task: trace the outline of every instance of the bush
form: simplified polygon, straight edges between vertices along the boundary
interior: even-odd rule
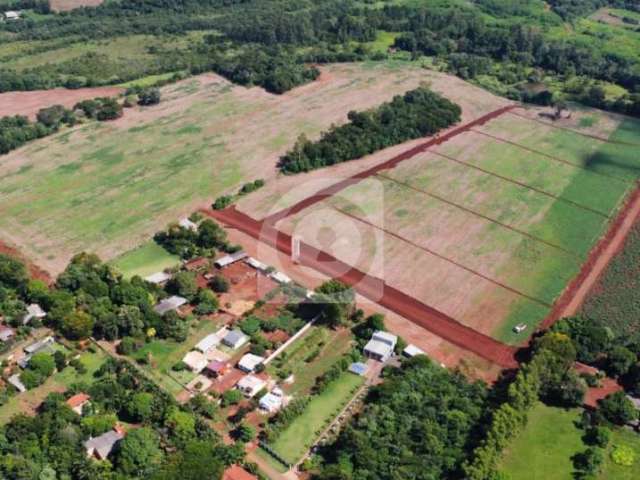
[[[212,208],[216,210],[221,210],[229,206],[233,201],[233,197],[228,195],[224,195],[217,198],[216,199],[212,205]]]
[[[243,398],[242,393],[238,390],[234,389],[231,389],[224,392],[221,399],[223,408],[230,405],[235,405],[241,402]]]
[[[618,465],[629,467],[633,466],[636,456],[634,450],[630,447],[626,445],[618,445],[614,447],[611,453],[611,458],[614,463]]]
[[[161,99],[161,94],[159,88],[150,88],[144,89],[138,94],[138,104],[142,106],[147,106],[159,104]]]
[[[217,293],[225,293],[229,291],[230,285],[229,281],[225,277],[221,275],[215,275],[211,282],[211,288]]]

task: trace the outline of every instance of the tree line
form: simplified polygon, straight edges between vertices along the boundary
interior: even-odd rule
[[[285,173],[299,173],[359,158],[390,146],[412,139],[434,134],[452,125],[460,120],[461,109],[458,105],[424,87],[420,87],[395,98],[390,102],[385,103],[374,109],[362,112],[352,111],[348,113],[349,122],[340,126],[335,126],[323,133],[320,139],[314,142],[301,135],[293,148],[279,159],[279,168]]]

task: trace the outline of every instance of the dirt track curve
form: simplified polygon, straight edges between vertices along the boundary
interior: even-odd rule
[[[363,171],[323,189],[319,191],[315,194],[287,208],[277,212],[264,218],[264,221],[273,225],[279,221],[295,214],[334,195],[339,192],[367,178],[377,174],[383,170],[392,169],[400,163],[415,156],[415,155],[426,152],[430,148],[445,142],[456,136],[461,134],[477,126],[480,126],[518,107],[517,105],[509,105],[493,111],[459,127],[452,129],[440,136],[436,136],[427,141],[412,148],[380,164]]]
[[[378,304],[395,312],[449,342],[472,352],[504,368],[515,368],[519,365],[515,358],[517,348],[508,346],[457,322],[452,318],[388,285],[381,279],[369,275],[338,260],[334,257],[307,244],[300,243],[300,264],[311,268],[351,286],[360,294]],[[202,212],[228,226],[239,230],[287,255],[291,255],[291,236],[279,231],[271,223],[255,220],[231,207],[221,211],[203,210]]]

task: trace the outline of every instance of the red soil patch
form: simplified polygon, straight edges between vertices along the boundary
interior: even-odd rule
[[[230,283],[230,287],[229,292],[220,294],[221,305],[227,302],[245,301],[256,302],[267,293],[276,288],[277,284],[269,278],[260,274],[254,269],[241,260],[217,272],[226,278]]]
[[[32,278],[40,280],[44,282],[48,285],[53,284],[54,280],[48,272],[44,270],[32,263],[27,260],[17,249],[10,246],[0,241],[0,253],[16,258],[22,261],[26,266]]]
[[[63,11],[67,11],[75,9],[81,7],[95,7],[103,3],[104,0],[50,0],[51,9],[58,12]]]
[[[541,324],[539,328],[543,330],[548,328],[561,318],[574,315],[579,309],[613,257],[620,251],[629,232],[640,215],[640,185],[630,195],[609,228],[607,232],[593,248],[578,274],[570,283],[555,303],[553,308]]]
[[[124,88],[114,87],[99,87],[93,88],[68,89],[60,88],[48,90],[41,90],[21,92],[12,92],[0,93],[0,116],[24,115],[34,120],[37,113],[40,109],[54,105],[62,105],[67,108],[72,108],[77,102],[98,97],[110,97],[115,96],[123,92]]]
[[[353,287],[361,295],[393,311],[452,343],[506,368],[515,368],[518,364],[515,358],[517,349],[503,344],[489,337],[461,324],[450,317],[388,285],[381,279],[368,275],[305,243],[300,244],[300,263]],[[287,255],[291,255],[291,237],[273,227],[269,222],[257,221],[232,208],[220,211],[203,210],[204,213],[273,247]]]

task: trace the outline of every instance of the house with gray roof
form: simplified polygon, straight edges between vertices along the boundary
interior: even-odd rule
[[[250,339],[242,331],[235,329],[230,331],[223,337],[222,342],[225,345],[233,349],[239,348],[246,343]]]
[[[383,331],[376,331],[370,340],[366,345],[364,351],[365,356],[383,362],[387,361],[393,354],[397,341],[397,336]]]
[[[119,441],[124,438],[124,432],[116,428],[113,429],[97,437],[90,437],[84,444],[88,457],[93,457],[99,460],[103,460],[107,459],[112,450]]]
[[[181,306],[187,303],[187,299],[183,297],[177,296],[172,296],[162,300],[154,306],[154,311],[161,315],[168,313],[166,312],[177,310]]]
[[[27,313],[23,317],[23,325],[27,325],[29,323],[34,319],[42,319],[46,316],[46,312],[41,308],[39,304],[34,303],[27,306]]]

